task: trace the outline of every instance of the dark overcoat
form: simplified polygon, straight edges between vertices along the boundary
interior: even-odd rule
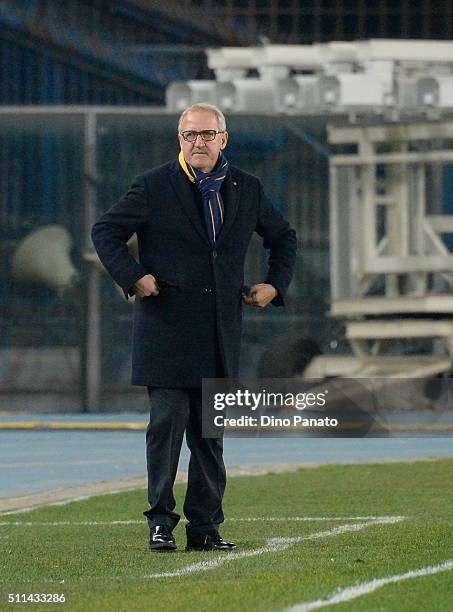
[[[283,299],[292,276],[296,253],[296,233],[263,192],[260,181],[256,177],[230,165],[221,189],[225,212],[224,222],[214,247],[209,241],[197,188],[192,185],[176,160],[151,170],[136,179],[126,194],[102,216],[92,229],[92,240],[103,265],[127,296],[132,293],[134,283],[147,273],[158,278],[161,288],[160,295],[134,299],[132,384],[162,387],[201,387],[201,378],[218,376],[216,361],[220,357],[226,377],[237,376],[240,351],[242,312],[241,292],[244,284],[244,261],[248,245],[255,230],[263,239],[264,248],[270,250],[267,277],[252,281],[271,283],[279,292],[273,302],[275,306],[283,305]],[[138,239],[139,263],[130,255],[126,242],[136,231]]]

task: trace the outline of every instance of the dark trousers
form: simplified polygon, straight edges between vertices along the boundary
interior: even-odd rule
[[[174,510],[176,504],[173,490],[184,433],[190,452],[187,489],[183,509],[188,522],[186,529],[188,537],[204,534],[213,529],[217,530],[219,524],[223,522],[222,501],[226,483],[226,474],[223,459],[223,439],[202,439],[202,428],[201,389],[168,389],[148,387],[148,393],[150,401],[150,420],[146,435],[147,468],[148,472],[148,498],[151,508],[145,512],[150,528],[162,523],[173,529],[181,518]]]

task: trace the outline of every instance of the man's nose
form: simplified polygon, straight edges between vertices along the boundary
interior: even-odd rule
[[[198,133],[194,142],[194,144],[199,144],[201,143],[204,147],[205,143],[205,142],[200,133]]]

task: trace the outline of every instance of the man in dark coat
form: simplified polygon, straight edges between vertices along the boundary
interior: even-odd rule
[[[151,508],[144,513],[149,521],[151,550],[174,550],[176,546],[172,531],[181,517],[174,512],[173,488],[184,431],[191,454],[184,514],[188,520],[186,550],[229,550],[236,546],[222,539],[217,528],[223,522],[222,501],[226,482],[222,440],[203,438],[201,432],[201,387],[203,378],[235,377],[238,373],[243,303],[263,309],[270,303],[281,306],[293,273],[296,250],[296,233],[266,196],[257,178],[229,164],[223,153],[228,141],[224,116],[218,108],[198,103],[182,112],[178,127],[180,150],[178,159],[151,170],[136,179],[128,191],[93,227],[92,239],[103,265],[123,290],[126,298],[135,294],[133,336],[132,384],[147,386],[150,403],[150,420],[147,431],[148,498]],[[244,258],[254,231],[263,238],[264,248],[270,251],[267,277],[244,293]],[[126,242],[136,232],[138,241],[139,262],[130,255]]]

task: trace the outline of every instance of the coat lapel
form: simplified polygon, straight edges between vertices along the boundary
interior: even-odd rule
[[[209,239],[201,217],[200,212],[189,181],[181,169],[178,161],[175,161],[170,171],[170,181],[177,196],[180,204],[203,241],[209,244]]]
[[[233,223],[237,213],[240,189],[240,185],[235,175],[234,171],[230,168],[224,180],[221,191],[224,203],[225,215],[225,219],[218,238],[216,242],[216,246],[219,246],[225,239]]]

